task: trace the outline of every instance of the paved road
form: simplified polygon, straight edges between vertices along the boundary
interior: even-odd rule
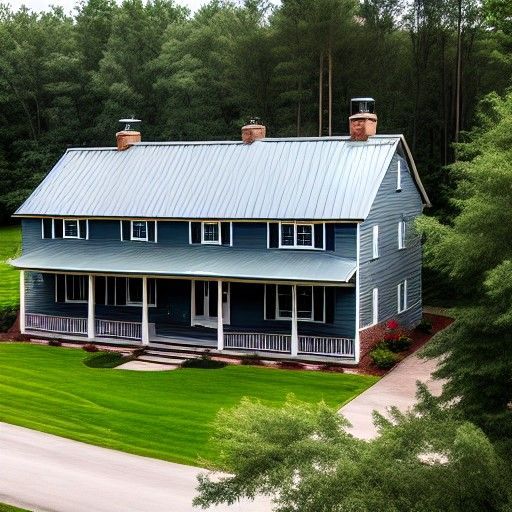
[[[33,511],[72,512],[184,512],[199,511],[191,506],[191,501],[195,494],[197,468],[166,462],[93,446],[16,426],[0,423],[0,501],[23,507]],[[228,507],[220,507],[208,509],[217,512],[267,512],[271,510],[270,502],[262,498],[255,502],[247,502]]]
[[[441,393],[442,382],[431,379],[431,373],[435,370],[437,362],[433,360],[423,360],[413,354],[404,360],[374,385],[343,407],[340,411],[352,424],[351,432],[356,436],[363,439],[368,439],[376,436],[376,430],[372,421],[372,411],[376,410],[384,414],[390,406],[396,405],[400,410],[404,411],[415,403],[416,383],[419,380],[426,383],[431,392],[437,395]]]

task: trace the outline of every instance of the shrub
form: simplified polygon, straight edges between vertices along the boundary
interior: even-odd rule
[[[60,340],[52,339],[48,341],[48,346],[58,347],[62,345],[62,342]]]
[[[189,359],[184,361],[181,366],[184,368],[211,369],[219,369],[224,367],[228,364],[221,361],[213,360],[209,357],[203,357],[196,359]]]
[[[409,349],[412,343],[412,339],[404,335],[400,335],[397,339],[386,340],[386,344],[387,348],[393,352],[400,352],[405,351]]]
[[[264,365],[263,361],[259,355],[254,353],[255,354],[248,354],[242,357],[240,361],[241,365],[251,365],[260,366]]]
[[[370,356],[377,367],[383,369],[391,368],[393,366],[398,362],[399,356],[388,348],[380,345],[370,352]]]
[[[92,355],[86,358],[83,362],[86,366],[93,368],[113,368],[128,361],[132,359],[130,356],[128,357],[123,356],[121,353],[111,352],[101,352]]]
[[[14,323],[16,319],[17,315],[17,308],[12,306],[7,306],[0,309],[0,332],[6,332]]]
[[[431,321],[424,317],[423,317],[420,323],[417,327],[417,329],[429,335],[432,331],[432,325]]]
[[[98,349],[95,344],[90,343],[86,343],[88,344],[83,345],[82,349],[87,352],[93,353],[98,351]]]

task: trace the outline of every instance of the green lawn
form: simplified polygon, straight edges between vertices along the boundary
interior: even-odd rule
[[[25,509],[21,509],[17,507],[14,507],[14,506],[1,503],[0,504],[0,512],[30,512]]]
[[[211,370],[189,368],[166,372],[139,372],[87,367],[82,361],[90,356],[81,350],[13,343],[0,345],[0,421],[11,423],[94,444],[176,462],[198,465],[198,457],[215,459],[215,454],[208,442],[211,421],[220,407],[233,407],[245,396],[255,397],[277,406],[283,402],[287,394],[294,393],[298,399],[310,402],[324,401],[334,408],[342,405],[374,383],[376,377],[306,371],[283,370],[245,366],[232,366]]]
[[[6,260],[15,256],[20,251],[21,235],[21,231],[19,226],[10,226],[6,227],[0,227],[0,308],[11,305],[16,306],[19,301],[19,282],[18,271],[9,266],[6,262]]]

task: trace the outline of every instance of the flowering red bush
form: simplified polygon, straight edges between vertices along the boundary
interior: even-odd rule
[[[393,320],[389,320],[386,324],[386,328],[390,330],[398,330],[400,326],[398,322],[396,320],[392,319]]]

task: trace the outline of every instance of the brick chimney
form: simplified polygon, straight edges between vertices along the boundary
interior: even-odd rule
[[[349,124],[350,134],[351,140],[358,141],[367,141],[369,137],[376,134],[377,122],[377,116],[375,113],[375,100],[372,98],[351,98]]]
[[[242,127],[242,141],[246,144],[250,144],[256,140],[265,138],[266,134],[266,126],[259,124],[259,117],[251,120],[248,124]]]
[[[139,131],[132,129],[132,125],[138,126],[137,125],[141,120],[131,118],[133,119],[122,119],[118,122],[125,124],[124,129],[116,133],[117,149],[119,151],[127,150],[130,146],[136,143],[141,142],[141,134]]]

